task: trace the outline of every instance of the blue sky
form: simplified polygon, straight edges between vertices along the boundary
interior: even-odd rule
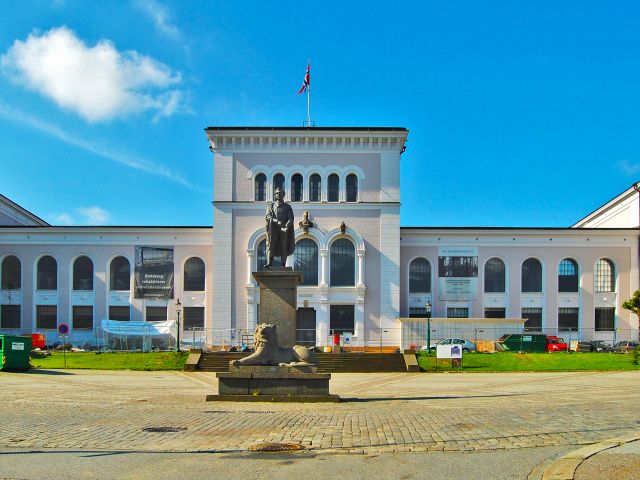
[[[417,1],[413,2],[247,2],[135,0],[129,1],[25,1],[7,3],[0,24],[0,192],[55,225],[211,225],[213,164],[203,130],[208,125],[300,126],[306,117],[306,98],[296,96],[309,57],[312,63],[312,118],[318,126],[403,126],[410,130],[406,153],[402,157],[402,226],[568,226],[640,179],[640,40],[640,5],[634,1],[588,2]]]

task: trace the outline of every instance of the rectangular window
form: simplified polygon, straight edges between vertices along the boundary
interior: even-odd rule
[[[36,328],[41,329],[49,329],[53,330],[57,328],[57,306],[53,305],[36,305]]]
[[[504,308],[485,308],[484,314],[485,312],[484,318],[506,318],[506,309]]]
[[[109,306],[109,319],[119,321],[130,321],[130,306]]]
[[[296,331],[296,344],[299,345],[314,346],[316,342],[316,311],[312,308],[297,308]]]
[[[205,307],[184,307],[183,312],[184,317],[183,324],[183,330],[203,329],[205,321]]]
[[[330,332],[333,334],[341,334],[347,332],[354,333],[354,305],[330,305]]]
[[[167,321],[167,307],[152,307],[148,306],[150,307],[146,307],[146,322],[152,322]]]
[[[79,306],[75,305],[73,308],[73,314],[72,321],[73,329],[93,329],[93,306]]]
[[[614,329],[615,308],[607,308],[595,308],[595,331],[613,331]]]
[[[579,308],[558,308],[558,329],[568,331],[578,331],[578,320]]]
[[[447,318],[468,318],[469,314],[469,308],[449,307],[447,309]]]
[[[524,326],[525,332],[535,332],[542,331],[542,308],[523,308],[522,311],[521,317],[526,320]]]
[[[422,307],[423,308],[409,308],[409,317],[412,318],[426,318],[427,316],[426,308]]]
[[[20,329],[20,319],[21,305],[0,305],[0,328],[7,329]]]

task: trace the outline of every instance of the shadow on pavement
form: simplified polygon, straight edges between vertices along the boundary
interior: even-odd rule
[[[341,403],[356,402],[366,402],[389,401],[425,400],[437,400],[460,399],[486,398],[520,396],[527,396],[531,394],[494,394],[492,395],[475,395],[431,396],[415,396],[411,397],[407,396],[403,397],[377,397],[357,398],[341,397]]]
[[[65,371],[55,370],[47,370],[35,368],[21,373],[29,374],[42,375],[75,375],[75,373]]]

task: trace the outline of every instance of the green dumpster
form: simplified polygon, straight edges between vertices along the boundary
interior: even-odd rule
[[[31,351],[31,338],[18,336],[0,335],[0,370],[22,370],[29,369],[30,367],[29,359]]]
[[[525,352],[531,353],[536,352],[546,352],[547,338],[545,334],[527,333],[525,334],[508,334],[501,337],[498,341],[506,351]]]

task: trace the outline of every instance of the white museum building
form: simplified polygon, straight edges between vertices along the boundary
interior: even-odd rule
[[[276,187],[283,187],[295,216],[296,251],[287,261],[304,275],[298,290],[298,338],[305,344],[328,345],[334,333],[347,335],[353,348],[370,348],[379,345],[401,346],[404,320],[424,317],[429,302],[434,320],[485,319],[519,319],[521,328],[585,340],[600,339],[610,341],[638,338],[638,318],[620,306],[639,286],[640,184],[636,184],[568,228],[502,228],[400,227],[400,163],[409,131],[404,128],[366,127],[210,127],[205,129],[215,164],[213,183],[213,226],[156,227],[122,226],[54,227],[0,194],[0,334],[44,333],[49,344],[58,341],[57,325],[67,322],[72,343],[100,344],[102,321],[132,322],[161,322],[175,319],[177,298],[181,305],[181,336],[187,339],[197,331],[207,346],[240,343],[259,323],[260,292],[251,274],[265,265],[265,211]],[[497,330],[485,336],[500,336]]]

